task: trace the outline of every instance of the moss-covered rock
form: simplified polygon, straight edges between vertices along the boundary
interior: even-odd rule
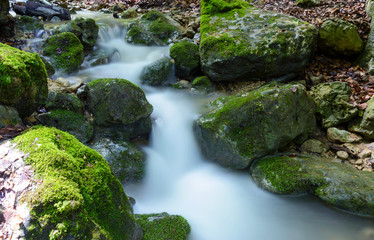
[[[55,127],[63,131],[68,132],[76,137],[81,142],[85,143],[91,140],[93,136],[93,128],[91,124],[87,123],[83,115],[83,114],[70,111],[66,110],[54,110],[47,113],[39,114],[37,117],[38,119],[43,125],[51,127]]]
[[[97,79],[87,84],[88,91],[87,100],[88,109],[94,114],[94,124],[105,127],[109,127],[109,131],[116,129],[113,131],[123,131],[128,132],[128,137],[134,137],[138,135],[146,134],[151,131],[151,124],[150,115],[154,109],[148,102],[142,89],[134,84],[124,79],[108,79]]]
[[[31,114],[39,105],[43,104],[48,94],[47,75],[43,62],[37,53],[28,53],[1,43],[0,44],[0,104],[14,107],[18,110],[20,117],[25,117]]]
[[[87,19],[81,18],[77,18],[72,21],[62,26],[59,30],[60,33],[65,32],[70,32],[76,35],[79,39],[83,45],[84,49],[86,53],[92,50],[92,49],[95,45],[98,35],[99,28],[94,19],[89,18]]]
[[[15,29],[18,35],[23,35],[26,33],[34,33],[34,34],[41,30],[44,30],[44,26],[42,22],[39,20],[35,18],[27,16],[19,16],[16,20]]]
[[[200,91],[205,91],[207,92],[213,90],[215,87],[211,80],[206,76],[202,76],[194,79],[192,83],[192,87]]]
[[[31,219],[26,238],[33,239],[141,239],[141,231],[135,222],[131,206],[121,184],[111,172],[110,168],[105,159],[92,149],[85,146],[69,134],[53,128],[41,127],[36,127],[18,137],[13,141],[21,151],[30,154],[25,161],[32,166],[40,183],[36,189],[23,196],[22,201],[26,203],[31,210]]]
[[[318,116],[321,119],[323,127],[327,128],[335,126],[349,121],[357,115],[358,111],[356,107],[349,103],[351,89],[348,83],[344,82],[329,82],[327,83],[323,83],[316,86],[311,89],[311,95],[316,103]]]
[[[136,220],[140,225],[144,233],[143,240],[157,240],[161,239],[174,240],[186,240],[191,230],[189,225],[186,219],[181,216],[177,215],[170,215],[165,212],[158,214],[136,214],[135,216]]]
[[[13,107],[0,105],[0,128],[4,127],[7,125],[11,125],[13,126],[17,124],[21,124],[22,122],[21,118],[20,118],[18,113],[16,109],[14,108]]]
[[[176,76],[183,78],[186,78],[197,72],[199,68],[199,64],[200,60],[199,55],[199,50],[197,45],[193,43],[185,41],[181,41],[183,42],[175,43],[170,49],[170,57],[174,59],[175,63],[175,72]]]
[[[248,167],[253,160],[264,156],[285,146],[293,140],[300,141],[304,141],[308,135],[314,130],[315,124],[315,105],[313,101],[307,94],[304,86],[297,84],[294,85],[290,84],[284,85],[270,84],[256,90],[236,96],[218,98],[211,104],[214,108],[212,111],[200,117],[194,124],[194,129],[203,155],[208,159],[215,161],[224,166],[235,169],[242,169]]]
[[[41,55],[41,58],[45,66],[47,73],[48,77],[52,76],[55,72],[55,69],[50,62],[43,57]]]
[[[64,32],[50,37],[47,39],[43,46],[43,55],[50,57],[52,64],[55,68],[64,70],[68,73],[77,72],[84,59],[84,55],[83,46],[78,38],[72,33],[68,32]]]
[[[50,91],[46,100],[45,106],[47,110],[63,109],[73,111],[78,113],[82,113],[83,111],[83,105],[82,103],[75,94]]]
[[[171,73],[173,68],[173,64],[172,60],[168,57],[164,57],[160,59],[146,66],[145,66],[140,75],[140,79],[141,79],[143,83],[153,86],[156,86],[165,85]]]
[[[336,56],[340,55],[347,56],[357,55],[363,51],[364,44],[360,37],[356,26],[348,22],[344,21],[340,19],[335,18],[325,21],[322,25],[319,32],[318,43],[319,48],[324,52],[330,55]]]
[[[361,141],[362,139],[362,137],[353,133],[347,131],[342,129],[334,128],[336,127],[332,127],[327,129],[327,136],[328,140],[332,142],[345,143],[356,143]]]
[[[172,23],[170,19],[166,18],[163,14],[157,11],[150,11],[140,18],[140,19],[129,25],[129,28],[125,38],[127,42],[134,44],[147,45],[159,45],[157,46],[167,45],[170,38],[179,34],[179,29]]]
[[[295,194],[308,193],[316,196],[335,207],[358,214],[374,216],[374,182],[373,173],[360,171],[348,165],[340,163],[332,162],[315,157],[309,157],[303,156],[297,157],[279,156],[266,157],[256,162],[251,166],[250,173],[253,180],[261,187],[269,191],[281,194]]]
[[[134,7],[132,7],[127,9],[121,14],[121,18],[124,19],[134,18],[138,17],[137,9]]]
[[[145,154],[130,143],[125,142],[121,141],[113,141],[107,138],[101,138],[93,143],[92,143],[91,147],[97,151],[106,159],[108,163],[111,167],[113,174],[123,183],[133,182],[142,179],[144,175],[145,165]]]
[[[355,64],[358,64],[366,68],[368,72],[372,75],[374,75],[374,21],[371,21],[370,30],[369,36],[364,49],[363,51],[357,59]],[[366,1],[366,11],[369,16],[372,17],[374,16],[374,1],[370,0]]]
[[[374,139],[374,99],[373,97],[367,102],[367,106],[364,112],[362,119],[358,119],[350,124],[349,129],[350,131],[358,133],[364,136],[365,138],[370,139]]]
[[[307,65],[313,52],[317,36],[317,29],[312,25],[290,16],[256,9],[250,5],[247,1],[239,0],[226,1],[220,0],[201,0],[202,13],[201,20],[201,35],[200,54],[202,69],[205,75],[214,81],[253,80],[261,80],[276,79],[283,80],[295,77],[297,73]]]

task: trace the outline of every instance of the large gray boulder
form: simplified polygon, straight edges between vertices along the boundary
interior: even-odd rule
[[[70,12],[67,9],[57,6],[50,5],[41,3],[37,1],[26,1],[25,5],[20,5],[18,4],[14,5],[13,9],[17,14],[30,16],[41,17],[45,20],[49,20],[56,16],[57,17],[62,20],[71,20]]]
[[[273,79],[284,80],[292,78],[308,64],[314,50],[318,32],[314,26],[308,23],[287,15],[256,9],[250,6],[246,1],[238,0],[216,6],[214,1],[202,0],[201,35],[200,53],[202,70],[208,77],[214,81],[259,80],[266,80]]]
[[[374,216],[374,182],[373,173],[360,171],[351,166],[342,163],[338,163],[316,157],[304,156],[295,157],[283,156],[270,156],[262,159],[256,162],[251,166],[250,173],[252,178],[256,184],[265,189],[272,192],[282,194],[300,194],[309,193],[316,196],[325,202],[335,207],[358,214]]]
[[[236,96],[225,97],[219,98],[212,103],[213,110],[203,115],[195,122],[194,127],[195,133],[202,152],[207,159],[215,161],[224,166],[235,169],[242,169],[248,167],[252,161],[275,151],[285,146],[294,140],[301,143],[315,129],[315,105],[313,101],[307,94],[304,86],[297,84],[290,84],[284,85],[270,84],[256,90]]]
[[[87,102],[88,110],[93,114],[95,126],[107,127],[111,129],[115,128],[114,132],[125,132],[125,135],[130,138],[149,133],[152,126],[150,116],[153,110],[152,105],[148,102],[142,89],[134,84],[124,79],[114,79],[109,78],[105,79],[97,79],[87,84]]]
[[[349,103],[351,91],[349,84],[345,82],[329,82],[327,83],[323,83],[316,86],[311,89],[311,95],[316,103],[317,107],[318,118],[322,120],[322,126],[326,128],[332,127],[349,121],[355,117],[358,113],[358,109],[353,105]]]

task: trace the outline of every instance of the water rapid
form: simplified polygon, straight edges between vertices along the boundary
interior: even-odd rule
[[[77,73],[75,77],[83,78],[87,81],[103,77],[117,77],[127,79],[141,86],[146,92],[148,100],[154,107],[153,117],[154,124],[149,146],[144,148],[147,155],[146,177],[142,182],[125,186],[126,193],[137,200],[134,209],[136,213],[148,213],[165,212],[182,215],[189,221],[192,230],[190,240],[243,240],[247,239],[266,240],[313,240],[317,239],[334,240],[371,239],[370,234],[374,231],[373,220],[358,217],[334,210],[309,197],[291,197],[275,195],[259,189],[250,179],[248,172],[232,171],[224,169],[202,158],[192,132],[192,123],[199,113],[203,97],[176,90],[142,86],[139,77],[140,72],[144,66],[157,59],[168,54],[168,47],[137,47],[127,44],[124,40],[124,29],[117,26],[101,28],[100,37],[97,48],[112,55],[108,64],[88,68]]]

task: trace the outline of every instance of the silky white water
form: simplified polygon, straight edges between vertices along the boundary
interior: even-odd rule
[[[135,47],[124,42],[124,29],[117,27],[109,27],[101,30],[98,48],[112,55],[109,63],[81,71],[73,77],[81,77],[88,81],[99,78],[108,77],[125,78],[141,86],[146,92],[147,98],[154,108],[152,116],[154,120],[152,133],[149,146],[143,148],[147,154],[146,176],[142,182],[125,186],[126,193],[137,200],[134,209],[135,213],[150,213],[165,212],[182,215],[189,221],[192,231],[189,239],[198,240],[243,240],[247,239],[264,240],[310,240],[321,239],[331,240],[374,239],[374,221],[347,214],[325,206],[317,200],[307,197],[288,197],[271,194],[258,188],[250,179],[248,172],[244,171],[229,171],[204,159],[201,155],[193,135],[192,127],[193,121],[199,113],[203,97],[178,90],[142,86],[139,79],[139,75],[144,66],[168,54],[168,47]]]

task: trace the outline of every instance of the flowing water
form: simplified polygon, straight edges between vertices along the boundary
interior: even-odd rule
[[[148,213],[165,212],[182,215],[188,220],[192,229],[190,239],[197,240],[244,240],[248,239],[265,240],[313,240],[317,239],[330,240],[374,239],[374,221],[344,213],[325,206],[320,202],[308,196],[292,197],[275,195],[260,189],[251,180],[247,171],[232,171],[224,169],[217,165],[208,161],[201,156],[192,131],[192,122],[199,114],[204,97],[178,90],[142,86],[139,79],[140,72],[145,65],[168,54],[168,47],[137,47],[127,44],[124,40],[125,29],[117,24],[106,24],[101,29],[97,49],[110,55],[108,64],[88,68],[81,71],[71,78],[83,78],[87,81],[104,77],[117,77],[127,79],[141,86],[145,90],[148,99],[154,108],[153,114],[154,124],[149,146],[144,148],[147,154],[146,178],[140,183],[125,186],[126,193],[136,199],[135,213]]]

